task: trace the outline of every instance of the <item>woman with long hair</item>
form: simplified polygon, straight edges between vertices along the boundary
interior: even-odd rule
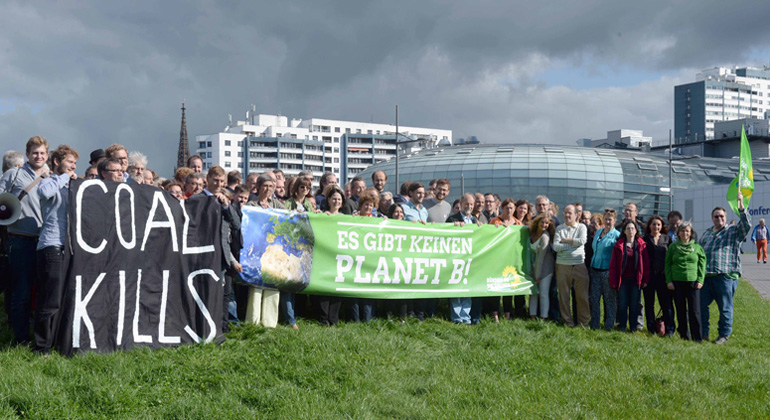
[[[515,205],[514,217],[519,223],[517,224],[528,226],[531,219],[531,210],[532,206],[527,200],[521,199],[517,201],[516,200]]]
[[[530,243],[532,263],[532,274],[537,285],[539,294],[530,294],[529,305],[529,311],[530,317],[534,319],[538,314],[539,309],[540,319],[547,319],[549,311],[549,305],[550,301],[549,292],[555,269],[555,256],[550,245],[554,236],[555,228],[553,218],[546,212],[537,216],[530,221]]]
[[[494,224],[497,228],[501,226],[506,227],[516,225],[522,225],[521,221],[515,217],[516,203],[512,198],[506,198],[502,203],[500,207],[500,212],[499,216],[495,217],[490,220],[490,224]],[[512,312],[518,317],[526,317],[527,312],[526,303],[526,299],[524,295],[518,295],[514,296],[503,296],[503,310],[505,319],[510,320]],[[488,297],[485,302],[487,307],[493,308],[492,314],[495,319],[498,319],[498,311],[493,309],[499,308],[499,297]],[[528,208],[525,210],[528,212]]]
[[[311,298],[311,303],[315,309],[317,319],[322,325],[331,326],[337,325],[339,320],[339,313],[342,301],[340,297],[334,296],[327,296],[313,295]],[[341,215],[341,209],[345,201],[344,196],[344,192],[337,184],[330,184],[325,187],[323,192],[324,202],[327,207],[326,215]]]
[[[658,215],[652,215],[646,224],[644,237],[650,261],[651,276],[649,286],[643,289],[644,306],[647,330],[652,334],[656,334],[655,309],[654,311],[655,295],[657,294],[659,304],[663,317],[666,335],[671,336],[675,330],[674,322],[673,295],[667,287],[665,272],[665,264],[668,247],[671,243],[671,239],[667,233],[667,228],[664,219]]]
[[[629,331],[634,332],[638,329],[637,321],[639,314],[639,309],[641,289],[648,285],[650,277],[650,267],[646,244],[642,238],[634,220],[627,220],[622,223],[620,236],[613,248],[609,269],[609,279],[610,287],[618,292],[618,312],[617,316],[618,328],[624,332],[630,320]]]

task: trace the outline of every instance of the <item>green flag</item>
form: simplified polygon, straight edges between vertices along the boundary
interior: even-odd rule
[[[727,200],[734,212],[738,215],[737,195],[739,182],[742,195],[743,193],[743,203],[745,208],[749,207],[749,202],[754,190],[754,181],[751,154],[748,141],[745,133],[745,129],[742,125],[739,171],[738,175],[731,183],[727,192]]]

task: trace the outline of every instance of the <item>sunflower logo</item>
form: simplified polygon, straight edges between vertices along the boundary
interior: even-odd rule
[[[502,273],[502,276],[506,278],[511,278],[511,285],[515,285],[521,283],[521,277],[515,267],[511,266],[506,266]]]

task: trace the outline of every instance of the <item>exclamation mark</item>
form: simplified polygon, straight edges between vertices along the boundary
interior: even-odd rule
[[[472,260],[472,258],[469,258],[466,263],[465,268],[465,276],[467,276],[469,272],[470,267]],[[464,277],[463,280],[463,284],[467,284],[468,280],[467,277]]]

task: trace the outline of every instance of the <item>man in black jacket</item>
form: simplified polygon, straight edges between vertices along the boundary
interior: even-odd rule
[[[480,315],[481,298],[459,297],[454,298],[450,298],[450,317],[453,323],[464,324],[478,323]],[[466,192],[461,199],[461,206],[460,211],[449,216],[446,220],[447,223],[453,223],[457,226],[462,226],[472,223],[479,224],[478,219],[472,214],[475,203],[475,195]],[[478,298],[478,311],[475,311],[473,306]],[[471,315],[472,311],[475,318]]]

